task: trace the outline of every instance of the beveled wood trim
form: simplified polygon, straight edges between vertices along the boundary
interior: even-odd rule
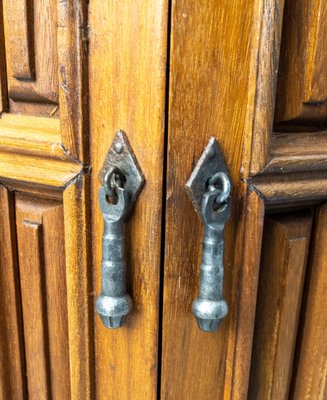
[[[19,275],[17,255],[17,247],[15,231],[15,215],[14,196],[4,187],[0,184],[0,294],[0,333],[0,399],[8,399],[27,400],[27,392],[26,373],[24,357],[24,339],[22,333],[22,315],[19,285]]]
[[[90,246],[91,242],[90,223],[89,175],[80,175],[70,186],[65,189],[63,193],[66,270],[68,322],[71,399],[93,399],[94,370],[93,359],[93,338],[91,326],[93,303],[91,293],[91,271]]]
[[[287,175],[258,176],[248,181],[250,188],[256,192],[265,202],[267,207],[271,208],[277,206],[283,205],[304,204],[314,204],[327,199],[327,175],[325,172],[315,173],[302,173],[287,174]]]
[[[57,158],[63,160],[67,159],[71,161],[72,157],[67,152],[61,143],[60,124],[59,120],[54,118],[35,117],[2,113],[0,120],[0,153],[5,152],[9,152],[19,154],[34,155],[46,158]]]
[[[3,0],[0,0],[0,113],[8,109],[8,105],[7,86],[6,65],[5,46],[4,41],[4,37],[3,4]]]
[[[254,328],[257,292],[261,252],[261,246],[265,208],[264,201],[253,191],[243,184],[241,190],[244,201],[237,233],[235,251],[235,259],[233,269],[233,276],[232,303],[230,306],[231,313],[230,318],[231,324],[229,332],[226,365],[225,386],[224,399],[237,400],[242,400],[247,398],[248,385],[252,350],[252,343]]]
[[[290,173],[300,171],[304,172],[326,170],[327,168],[327,131],[319,131],[317,132],[277,132],[272,134],[270,144],[270,159],[265,167],[260,171],[259,175],[267,174]]]
[[[15,182],[23,182],[30,185],[32,187],[35,185],[39,185],[56,188],[63,188],[79,174],[83,171],[83,166],[77,162],[72,162],[67,160],[42,158],[37,156],[11,153],[0,153],[0,182],[4,182],[11,181],[11,186],[15,186]]]
[[[257,10],[258,14],[255,20],[253,40],[253,45],[256,52],[252,57],[252,68],[254,78],[249,86],[249,90],[252,94],[249,100],[249,110],[247,115],[250,134],[245,138],[244,176],[246,178],[251,175],[255,175],[261,171],[267,163],[269,158],[270,140],[273,124],[277,76],[283,16],[284,0],[258,0],[257,5]]]
[[[60,122],[62,139],[63,145],[72,156],[84,162],[88,162],[88,130],[89,126],[88,119],[88,67],[87,62],[88,40],[87,15],[88,13],[88,2],[83,0],[69,0],[65,1],[58,1],[58,31],[57,35],[58,41],[59,85]]]

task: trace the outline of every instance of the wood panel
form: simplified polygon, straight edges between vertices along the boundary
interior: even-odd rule
[[[7,71],[9,96],[12,100],[11,105],[12,110],[19,109],[16,102],[24,101],[31,102],[51,103],[58,104],[58,93],[59,89],[58,72],[57,31],[57,0],[18,0],[14,2],[3,0],[4,8],[4,17],[6,52],[7,52]]]
[[[327,111],[326,107],[327,87],[326,83],[327,75],[327,57],[325,44],[327,40],[327,3],[323,0],[301,0],[297,1],[291,0],[285,0],[284,20],[277,89],[275,123],[283,122],[303,124],[309,123],[326,126]]]
[[[1,109],[17,114],[40,116],[51,118],[60,117],[60,130],[62,146],[71,157],[83,161],[88,162],[88,131],[89,127],[87,110],[88,102],[88,77],[87,58],[88,40],[87,13],[88,3],[82,0],[59,1],[55,0],[21,0],[14,2],[3,0],[4,22],[4,33],[0,27],[0,59],[1,63],[0,80],[2,104]],[[7,79],[10,105],[7,105]],[[1,46],[6,43],[6,56]],[[25,139],[29,139],[27,131]],[[7,63],[7,72],[5,66]]]
[[[7,111],[8,106],[7,91],[6,67],[5,45],[3,40],[4,36],[3,12],[3,4],[2,0],[0,2],[0,59],[0,113],[4,112],[2,111]]]
[[[185,185],[210,136],[216,136],[234,183],[235,193],[239,188],[239,175],[243,145],[243,132],[247,115],[248,84],[250,75],[251,39],[255,2],[237,1],[218,1],[197,2],[184,0],[172,2],[168,123],[168,148],[164,275],[161,395],[163,399],[206,399],[228,398],[230,389],[225,383],[227,348],[227,344],[234,328],[230,326],[232,317],[228,316],[216,334],[206,334],[199,329],[191,312],[191,304],[197,293],[202,234],[201,222],[195,212],[185,190]],[[225,273],[224,292],[232,314],[239,305],[231,302],[235,295],[231,287],[236,225],[240,205],[234,197],[232,216],[225,233]]]
[[[0,185],[0,294],[0,371],[0,400],[26,400],[27,390],[25,375],[24,347],[22,329],[21,306],[19,283],[19,275],[16,251],[15,228],[15,217],[13,197],[6,188]]]
[[[63,191],[64,223],[66,266],[67,298],[68,328],[68,338],[69,346],[71,399],[94,399],[94,378],[95,368],[93,354],[93,320],[92,287],[90,243],[91,233],[90,210],[90,176],[81,174]]]
[[[327,278],[326,265],[327,253],[326,249],[327,231],[327,205],[325,204],[318,210],[316,218],[316,224],[311,253],[310,267],[307,286],[307,296],[304,307],[304,320],[298,345],[298,358],[297,367],[295,371],[294,391],[292,393],[292,399],[297,400],[304,398],[322,400],[327,398],[327,346],[326,337],[327,315],[325,302],[327,289]]]
[[[96,0],[91,0],[89,17],[90,29],[90,58],[91,158],[93,171],[92,200],[94,213],[92,217],[93,234],[92,239],[94,253],[93,264],[95,288],[95,295],[100,294],[101,258],[102,252],[101,243],[103,222],[98,203],[98,194],[99,183],[97,176],[116,131],[121,129],[126,132],[146,179],[146,184],[139,197],[127,226],[128,288],[133,300],[133,310],[124,327],[117,330],[109,330],[103,326],[101,319],[95,314],[96,397],[100,399],[104,398],[135,399],[155,399],[157,391],[158,355],[160,250],[161,239],[162,188],[164,145],[164,135],[168,1],[162,0],[151,2],[144,0],[136,2],[132,0],[100,2]]]
[[[261,246],[265,207],[264,201],[260,198],[256,192],[250,190],[245,183],[240,187],[240,194],[243,199],[242,207],[235,245],[235,258],[233,266],[233,284],[232,291],[233,295],[230,306],[231,311],[230,314],[231,325],[227,345],[226,371],[224,391],[224,398],[233,400],[246,399],[248,390],[248,382],[250,370],[255,313],[260,262]]]
[[[287,400],[289,396],[290,381],[292,376],[293,361],[302,296],[303,286],[306,269],[308,246],[309,247],[312,216],[302,212],[298,214],[291,214],[284,216],[275,216],[266,218],[264,231],[256,314],[256,318],[253,342],[253,349],[251,365],[251,371],[248,397],[253,400],[258,399],[283,399]]]
[[[272,132],[278,67],[280,45],[283,17],[284,0],[256,0],[253,14],[252,51],[250,63],[251,73],[247,101],[247,107],[246,128],[244,131],[244,144],[243,163],[241,172],[245,178],[255,174],[262,170],[265,166],[269,159],[270,141]]]
[[[44,200],[18,194],[16,204],[16,217],[19,263],[21,296],[22,296],[23,320],[28,393],[30,399],[48,398],[50,397],[59,399],[70,398],[68,338],[67,303],[65,271],[66,267],[65,262],[63,227],[63,207],[59,202]]]

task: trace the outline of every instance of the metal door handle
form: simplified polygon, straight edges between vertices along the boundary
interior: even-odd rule
[[[96,309],[106,327],[111,328],[117,328],[121,327],[132,308],[132,301],[126,290],[126,281],[127,265],[124,246],[125,232],[125,222],[139,193],[143,186],[145,180],[124,131],[118,131],[110,148],[99,174],[99,178],[102,183],[99,192],[99,202],[104,222],[104,228],[102,242],[102,291],[96,302]]]
[[[231,184],[224,161],[215,138],[211,138],[197,165],[192,173],[190,178],[186,186],[196,210],[200,215],[204,226],[204,236],[202,244],[202,260],[200,270],[200,279],[198,295],[194,301],[192,307],[192,311],[196,319],[201,330],[209,332],[213,332],[217,330],[221,321],[228,314],[228,307],[226,302],[223,298],[223,278],[224,268],[223,263],[224,241],[224,227],[226,222],[230,215],[231,203],[230,193],[231,189]]]

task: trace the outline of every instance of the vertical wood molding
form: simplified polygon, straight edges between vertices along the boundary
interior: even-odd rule
[[[0,307],[1,311],[0,316],[0,398],[4,399],[27,400],[27,391],[25,374],[24,347],[22,329],[21,301],[20,297],[18,264],[16,251],[14,202],[12,196],[4,186],[0,185],[0,294]]]
[[[47,317],[45,303],[46,300],[44,278],[44,257],[42,225],[38,222],[25,220],[24,210],[20,208],[19,203],[16,203],[17,227],[17,234],[19,257],[20,282],[24,327],[24,337],[26,360],[26,369],[28,384],[28,389],[29,397],[34,398],[41,398],[45,399],[49,397],[51,393],[50,380],[50,371],[48,351],[48,332]]]
[[[250,87],[255,87],[254,106],[253,115],[248,118],[253,118],[252,127],[252,131],[250,135],[251,141],[251,151],[250,174],[256,174],[266,165],[269,159],[270,139],[272,132],[274,116],[276,88],[282,27],[284,0],[258,0],[259,8],[259,16],[255,23],[258,24],[254,37],[254,41],[258,47],[258,51],[257,55],[254,59],[256,68],[252,70],[255,72],[251,78]],[[246,173],[245,177],[248,177]]]
[[[316,224],[311,252],[307,289],[307,297],[304,311],[304,324],[301,329],[300,339],[298,346],[299,358],[295,369],[294,386],[294,390],[291,397],[295,400],[301,400],[305,397],[309,399],[322,400],[326,399],[327,391],[327,344],[326,337],[327,315],[326,301],[327,285],[327,271],[326,267],[327,253],[327,205],[325,204],[318,209],[316,220]]]
[[[88,41],[87,14],[87,2],[82,0],[58,1],[58,48],[59,70],[59,90],[60,120],[63,145],[72,156],[77,158],[82,161],[88,162],[88,114],[87,110],[88,98],[88,72],[87,63]]]
[[[312,217],[310,213],[301,212],[300,214],[292,214],[272,216],[265,218],[258,293],[251,365],[251,372],[248,398],[261,400],[288,399],[291,378],[293,371],[293,358],[297,336],[299,318],[302,300],[302,293],[307,261],[307,256],[310,239]]]
[[[92,300],[91,293],[91,284],[90,279],[91,275],[90,266],[90,233],[89,229],[90,225],[89,215],[90,203],[88,195],[89,187],[89,176],[80,176],[63,192],[66,265],[67,295],[68,323],[68,333],[70,368],[71,399],[91,399],[93,395],[93,375],[95,367],[93,363],[93,337],[91,331]]]
[[[0,0],[0,114],[5,111],[7,111],[8,105],[7,88],[6,65],[5,45],[4,36],[4,30],[3,7],[3,0]]]
[[[57,44],[57,17],[56,6],[57,0],[49,0],[45,3],[41,1],[29,0],[19,0],[15,1],[7,0],[3,0],[4,21],[9,98],[12,100],[10,104],[13,109],[24,112],[24,108],[19,109],[19,104],[24,102],[31,103],[40,103],[34,107],[48,104],[52,110],[58,102],[58,67]]]
[[[224,390],[224,399],[237,400],[247,399],[248,384],[250,369],[256,303],[261,251],[261,244],[263,228],[264,214],[264,202],[256,193],[247,189],[246,184],[243,184],[241,190],[244,204],[241,216],[236,240],[235,253],[235,259],[233,269],[233,283],[231,311],[230,319],[231,321],[230,331],[228,339],[228,349],[226,363],[226,370]]]
[[[11,15],[13,16],[13,20],[9,25],[9,39],[11,53],[12,73],[14,78],[25,80],[34,80],[34,44],[32,30],[34,17],[33,14],[33,0],[17,0],[12,2],[11,3]]]

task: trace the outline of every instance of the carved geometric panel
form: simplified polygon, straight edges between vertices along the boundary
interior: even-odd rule
[[[310,213],[301,212],[297,214],[280,215],[268,217],[265,220],[257,303],[249,388],[249,398],[254,400],[269,399],[288,399],[293,367],[293,360],[296,341],[306,267],[312,220]]]
[[[24,339],[26,375],[29,398],[49,398],[66,399],[70,398],[70,375],[68,329],[66,275],[65,250],[64,244],[63,207],[61,202],[54,200],[46,200],[26,195],[16,194],[16,224],[18,256]]]
[[[12,111],[18,110],[20,106],[16,102],[41,103],[49,103],[57,106],[59,97],[57,39],[57,0],[19,0],[13,1],[5,0],[3,4],[4,17],[7,70],[8,92]]]
[[[285,0],[283,32],[282,34],[279,66],[275,115],[275,123],[281,123],[290,122],[305,125],[309,123],[325,127],[327,114],[326,109],[327,87],[327,55],[326,51],[327,33],[327,2],[323,0]]]

